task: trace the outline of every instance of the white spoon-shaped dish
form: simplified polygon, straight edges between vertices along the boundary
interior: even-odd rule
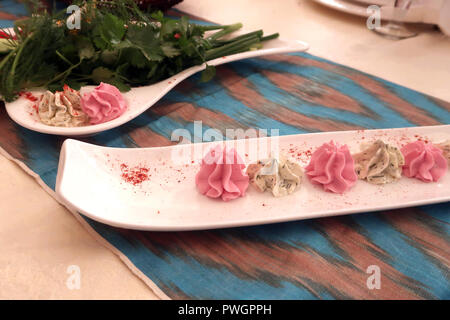
[[[343,195],[326,192],[320,187],[313,185],[305,176],[298,191],[285,197],[275,198],[269,192],[261,193],[250,185],[245,196],[228,202],[209,198],[200,194],[195,187],[195,176],[199,169],[199,160],[216,143],[186,144],[168,147],[127,149],[102,147],[69,139],[64,142],[61,153],[56,184],[56,190],[59,200],[70,208],[100,222],[114,226],[132,229],[162,231],[210,229],[262,224],[391,209],[450,201],[450,171],[437,182],[429,183],[405,177],[394,183],[379,186],[360,181]],[[277,137],[227,141],[228,146],[232,143],[247,165],[268,155],[270,149],[278,143],[279,149],[304,167],[309,161],[310,152],[322,144],[331,140],[348,145],[352,153],[359,151],[359,144],[379,139],[398,147],[408,142],[417,140],[419,136],[435,143],[440,143],[450,138],[450,125],[380,130],[366,130],[293,135]],[[149,179],[135,185],[127,179],[126,170],[137,166],[148,169]],[[259,151],[255,155],[256,145]]]
[[[13,121],[24,127],[34,131],[48,134],[70,136],[83,136],[97,133],[117,127],[135,118],[152,106],[174,87],[183,80],[196,73],[205,69],[205,64],[189,68],[165,80],[151,85],[133,88],[124,95],[128,103],[128,108],[121,116],[111,121],[100,124],[80,127],[55,127],[46,125],[41,122],[36,112],[33,108],[34,103],[23,97],[21,97],[13,102],[5,104],[7,112]],[[219,58],[209,61],[208,65],[215,66],[244,59],[259,57],[267,55],[294,52],[299,52],[307,50],[309,46],[305,43],[300,41],[288,41],[280,39],[274,39],[263,43],[263,48],[258,50],[250,51]],[[44,90],[29,90],[34,96],[38,96],[45,91]],[[82,94],[93,89],[95,86],[86,86],[81,89]]]

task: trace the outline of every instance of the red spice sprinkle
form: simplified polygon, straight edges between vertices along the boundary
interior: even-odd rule
[[[18,93],[22,96],[23,95],[25,95],[25,98],[33,102],[37,101],[38,99],[38,98],[34,96],[31,92],[27,92],[23,93]]]
[[[137,166],[132,168],[129,168],[129,166],[123,163],[119,166],[122,172],[121,176],[124,180],[126,182],[131,184],[135,186],[140,184],[143,182],[148,180],[150,176],[148,173],[149,172],[149,168]]]
[[[17,40],[17,36],[13,35],[15,36],[11,36],[10,34],[3,31],[0,31],[0,38],[6,39],[10,39]]]
[[[75,92],[73,91],[75,90],[71,88],[66,84],[64,84],[63,89],[65,91]]]

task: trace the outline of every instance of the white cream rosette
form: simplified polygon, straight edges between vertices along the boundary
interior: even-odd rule
[[[402,167],[405,163],[404,158],[400,150],[396,147],[385,144],[382,140],[378,140],[371,144],[362,144],[361,146],[362,152],[352,155],[355,162],[355,169],[359,179],[365,180],[374,184],[384,184],[396,181],[401,178],[402,171]]]
[[[49,91],[46,91],[41,98],[38,105],[38,113],[41,121],[46,125],[62,127],[76,127],[88,124],[88,116],[81,110],[81,98],[79,93],[69,88],[69,89],[59,92],[53,93]]]
[[[303,171],[300,165],[289,160],[284,156],[277,157],[272,157],[268,159],[260,161],[254,164],[250,164],[247,169],[247,173],[250,179],[250,183],[260,191],[263,192],[267,190],[271,192],[276,197],[286,196],[292,193],[298,189],[302,181]]]

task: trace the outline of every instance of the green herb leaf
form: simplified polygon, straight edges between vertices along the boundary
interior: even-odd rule
[[[114,72],[107,68],[103,67],[98,67],[93,70],[91,77],[95,83],[106,82],[110,81],[114,76],[115,75]]]
[[[209,81],[214,77],[216,72],[216,68],[213,66],[207,65],[205,69],[205,70],[202,71],[201,76],[201,82],[205,82]]]
[[[171,58],[175,57],[181,54],[181,50],[176,48],[174,44],[170,42],[164,42],[161,46],[161,48],[163,52],[166,57]]]
[[[93,31],[94,37],[94,42],[96,46],[100,49],[106,49],[111,47],[119,43],[123,38],[125,34],[126,30],[124,21],[119,18],[111,13],[108,13],[104,16],[99,15],[96,19],[99,19],[101,22],[97,24]]]
[[[117,78],[114,78],[107,81],[107,83],[108,83],[115,86],[122,92],[126,92],[130,90],[131,88],[130,86],[124,83],[121,79]]]
[[[88,38],[82,37],[81,37],[77,39],[78,54],[80,59],[90,59],[94,57],[95,53],[95,49],[91,42]]]
[[[161,61],[163,58],[163,52],[160,45],[156,30],[151,26],[148,25],[146,26],[131,25],[128,30],[127,35],[126,41],[133,47],[138,48],[148,61]]]
[[[21,90],[31,87],[45,86],[53,90],[61,89],[65,83],[76,89],[85,84],[96,84],[103,82],[113,84],[123,91],[128,90],[130,85],[146,85],[166,79],[190,67],[204,63],[208,60],[262,47],[260,42],[276,38],[278,34],[263,37],[261,29],[233,38],[228,35],[241,27],[241,23],[225,26],[210,25],[206,26],[190,23],[187,17],[176,19],[166,17],[160,12],[150,14],[139,9],[134,0],[111,0],[105,1],[79,0],[74,2],[82,7],[81,30],[68,30],[61,21],[67,19],[64,11],[51,14],[44,10],[37,10],[28,18],[16,21],[14,29],[18,38],[12,42],[13,48],[0,48],[0,95],[7,101],[13,101]],[[201,76],[201,81],[209,81],[215,74],[215,68],[207,65]],[[205,38],[205,32],[215,30],[209,37]]]

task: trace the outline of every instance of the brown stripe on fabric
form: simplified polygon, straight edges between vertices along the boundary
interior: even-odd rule
[[[128,133],[131,139],[140,147],[154,147],[169,146],[178,143],[171,141],[165,137],[153,131],[147,127],[141,127],[133,130]]]
[[[386,106],[402,115],[406,119],[418,125],[437,125],[441,123],[426,111],[400,98],[382,83],[368,76],[356,71],[343,67],[319,61],[298,56],[284,55],[274,55],[261,58],[268,60],[288,63],[303,66],[310,66],[319,68],[336,73],[354,81],[360,86],[369,92],[378,99],[386,104]]]
[[[446,232],[433,217],[423,212],[418,208],[410,208],[406,209],[398,210],[398,212],[388,212],[382,216],[397,230],[408,238],[411,245],[417,248],[427,256],[440,268],[445,272],[450,275],[450,247],[449,243],[450,239]]]
[[[216,112],[205,108],[199,107],[193,104],[185,102],[179,102],[175,103],[166,104],[162,103],[156,107],[151,109],[152,112],[160,116],[167,116],[179,123],[183,123],[197,121],[202,121],[202,124],[218,130],[225,135],[226,129],[239,129],[237,128],[247,129],[247,127],[236,120],[222,113]]]
[[[174,255],[182,259],[195,259],[204,266],[220,269],[225,268],[241,279],[250,281],[261,280],[273,286],[280,286],[282,281],[288,281],[306,289],[319,298],[324,290],[336,298],[381,299],[419,299],[424,297],[412,291],[422,293],[421,288],[408,278],[380,259],[366,248],[371,247],[376,250],[380,250],[370,243],[370,240],[343,225],[338,220],[324,219],[322,225],[333,241],[351,257],[350,262],[342,262],[334,258],[322,255],[314,249],[305,246],[299,249],[287,243],[277,242],[266,243],[260,239],[253,240],[245,238],[245,230],[241,229],[243,236],[231,232],[225,237],[223,233],[213,231],[156,233],[152,232],[122,231],[137,239],[149,249],[163,259],[169,255]],[[369,290],[366,285],[367,277],[366,268],[372,264],[379,265],[382,271],[382,290]],[[236,241],[240,246],[234,245]]]
[[[283,106],[267,100],[260,94],[255,86],[246,79],[242,77],[229,68],[221,68],[217,73],[217,78],[228,91],[230,95],[242,102],[246,106],[255,110],[267,116],[283,123],[310,131],[330,131],[351,130],[362,129],[362,127],[350,124],[335,121],[328,119],[317,118],[306,116],[300,113],[291,110]]]
[[[350,97],[332,88],[312,81],[306,78],[290,73],[275,72],[268,70],[263,70],[261,73],[277,86],[281,89],[299,98],[307,101],[311,103],[320,105],[334,109],[352,112],[358,114],[375,118],[375,114],[370,109],[366,108]]]

